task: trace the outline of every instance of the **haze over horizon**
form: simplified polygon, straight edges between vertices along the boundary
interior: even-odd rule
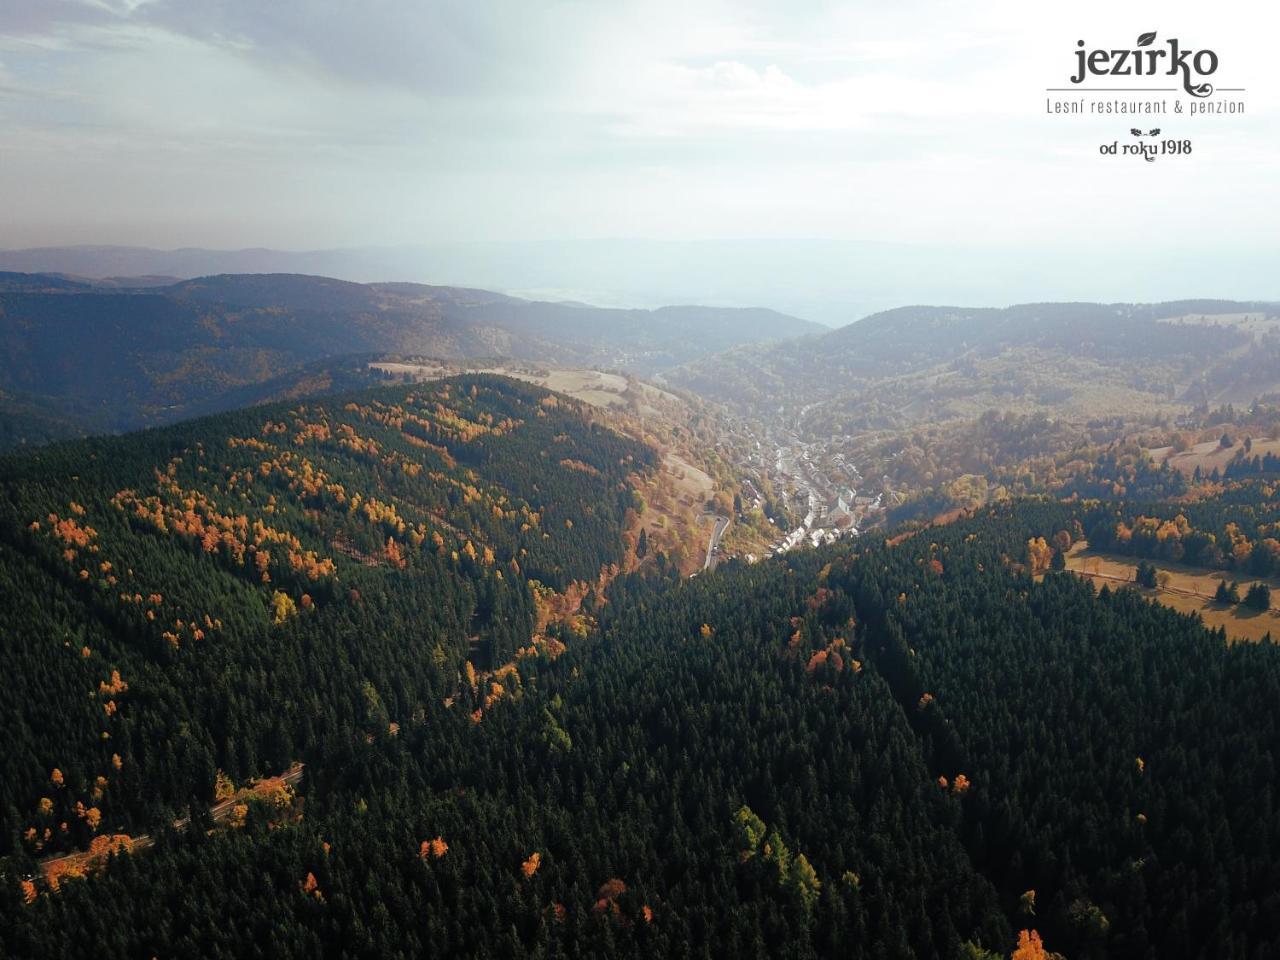
[[[1238,258],[1226,267],[1208,290],[1199,273],[1196,251],[1158,257],[1136,271],[1099,251],[970,247],[949,250],[933,246],[826,240],[739,240],[669,241],[604,239],[577,241],[482,242],[302,250],[180,248],[171,250],[95,245],[0,251],[0,270],[61,273],[92,278],[156,275],[183,278],[226,273],[303,273],[357,282],[405,281],[485,289],[533,300],[582,302],[593,306],[652,309],[673,304],[770,308],[835,328],[883,310],[918,304],[1000,308],[1022,303],[1062,301],[1116,303],[1204,299],[1280,300],[1263,252]],[[1069,261],[1076,267],[1069,273],[1057,268]]]
[[[964,10],[928,1],[888,10],[864,4],[490,4],[439,3],[408,12],[384,2],[360,6],[243,3],[181,4],[167,0],[18,0],[0,11],[0,121],[6,126],[0,249],[97,244],[359,253],[331,259],[336,276],[474,285],[521,294],[632,307],[678,302],[768,306],[833,325],[894,305],[923,302],[994,305],[1040,300],[1280,299],[1267,253],[1278,203],[1270,162],[1277,140],[1273,90],[1264,81],[1276,12],[1239,3],[1220,5],[1208,23],[1199,4],[1144,4],[1120,14],[1100,2],[1034,12],[1007,1]],[[1098,157],[1097,143],[1129,134],[1125,119],[1045,116],[1045,87],[1067,82],[1077,38],[1118,46],[1151,29],[1219,53],[1219,83],[1248,89],[1246,116],[1167,119],[1168,133],[1195,138],[1196,155],[1153,163]]]

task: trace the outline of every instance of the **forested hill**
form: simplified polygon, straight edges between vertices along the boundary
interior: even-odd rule
[[[330,438],[316,437],[317,408],[224,418],[7,464],[15,515],[6,528],[7,636],[17,638],[19,684],[7,684],[11,854],[0,869],[0,952],[17,957],[237,956],[261,950],[296,957],[528,956],[1017,957],[1264,958],[1280,951],[1280,798],[1273,787],[1280,746],[1280,652],[1270,644],[1238,644],[1129,590],[1103,591],[1050,568],[1049,557],[1117,512],[1111,503],[1002,503],[948,526],[681,577],[659,560],[618,578],[495,676],[457,665],[472,633],[500,650],[539,622],[514,570],[559,584],[606,558],[627,503],[624,477],[643,453],[506,382],[460,379],[395,400],[384,394],[327,410]],[[124,803],[103,818],[170,816],[191,795],[195,811],[246,773],[306,760],[299,795],[246,800],[229,824],[158,832],[154,847],[116,855],[84,880],[21,880],[37,843],[84,843],[95,831],[76,805]],[[335,542],[336,585],[325,592],[266,534],[268,584],[229,542],[210,551],[169,504],[204,516],[203,494],[300,539],[298,554]],[[370,479],[409,485],[399,434],[445,447],[457,465],[433,464],[450,501],[412,544],[422,491],[376,498],[404,519],[407,549],[369,497]],[[312,498],[291,454],[304,456],[345,489],[346,510]],[[454,469],[524,472],[508,497]],[[210,424],[241,426],[221,435],[233,470],[217,470]],[[475,523],[473,561],[453,529]],[[190,628],[212,606],[223,623]],[[150,583],[175,591],[152,605]],[[438,425],[419,435],[414,416]]]
[[[654,452],[593,422],[587,408],[515,380],[475,376],[227,414],[124,437],[82,440],[0,459],[0,625],[7,669],[22,680],[0,697],[0,725],[7,740],[0,765],[0,856],[39,857],[84,846],[102,834],[143,832],[213,798],[217,771],[234,782],[280,771],[293,760],[387,731],[390,721],[439,716],[447,699],[465,717],[503,694],[483,674],[537,649],[551,603],[570,616],[578,600],[624,559],[623,528],[637,503],[631,482],[655,469]]]
[[[167,423],[272,397],[271,381],[315,362],[354,355],[416,355],[450,359],[505,357],[551,364],[623,369],[642,376],[740,344],[805,334],[821,327],[774,311],[682,306],[651,310],[605,309],[570,303],[538,303],[486,291],[402,283],[358,284],[322,277],[280,274],[211,276],[164,285],[125,286],[49,275],[0,273],[0,445],[45,441],[54,424],[31,419],[26,410],[38,406],[66,421],[62,432],[124,430]]]
[[[878,313],[823,335],[773,344],[742,346],[724,355],[696,360],[665,375],[671,382],[748,411],[804,410],[803,426],[818,435],[975,417],[989,409],[1047,413],[1052,417],[1113,415],[1118,410],[1135,412],[1159,409],[1168,404],[1245,403],[1280,387],[1280,310],[1275,303],[1214,300],[1188,300],[1153,304],[1035,303],[997,309],[913,305]]]

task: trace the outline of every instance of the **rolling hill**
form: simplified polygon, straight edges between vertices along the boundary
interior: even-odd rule
[[[625,559],[624,525],[634,522],[634,485],[656,468],[654,451],[595,424],[588,408],[508,378],[462,377],[426,385],[374,389],[300,403],[268,405],[119,437],[91,438],[1,457],[0,577],[6,583],[2,633],[11,640],[10,668],[32,681],[47,673],[40,661],[65,658],[43,704],[25,715],[6,697],[0,715],[12,747],[4,762],[4,810],[26,805],[55,766],[68,783],[91,785],[100,773],[115,783],[95,796],[103,816],[129,830],[164,806],[206,788],[209,763],[239,778],[287,761],[316,696],[359,699],[362,682],[380,688],[379,700],[398,716],[400,694],[440,701],[454,692],[464,656],[479,670],[508,662],[546,623],[537,607],[559,594],[577,594]],[[99,704],[65,700],[65,684],[102,669],[125,677]],[[47,854],[67,848],[70,836],[50,836],[30,849]],[[283,630],[306,624],[294,641],[279,642]],[[271,732],[284,716],[290,731],[283,742]],[[158,729],[182,725],[190,734],[173,739]],[[112,755],[128,759],[119,777],[110,771]],[[109,740],[89,728],[111,718]],[[77,639],[69,648],[56,641],[66,629]],[[0,852],[14,833],[6,823]]]
[[[1001,309],[916,306],[882,312],[820,336],[741,347],[667,371],[659,381],[698,394],[730,411],[730,420],[764,435],[751,469],[788,493],[795,517],[838,508],[844,490],[887,504],[896,516],[934,516],[1014,493],[1054,493],[1091,473],[1091,464],[1114,446],[1134,465],[1145,459],[1144,449],[1219,440],[1224,430],[1260,438],[1274,435],[1266,418],[1237,422],[1236,412],[1273,407],[1280,396],[1280,307],[1275,303],[1195,300],[1147,304],[1035,303]]]
[[[155,286],[149,281],[84,281],[60,275],[0,274],[0,389],[15,399],[0,408],[15,440],[38,440],[48,431],[23,431],[21,408],[41,405],[71,432],[121,430],[154,425],[252,402],[258,384],[272,397],[278,380],[322,361],[358,355],[405,354],[446,358],[497,357],[580,366],[618,368],[645,375],[749,341],[807,333],[817,326],[770,311],[675,306],[653,311],[604,309],[574,304],[538,303],[477,290],[393,283],[363,284],[299,275],[224,275]]]
[[[996,309],[914,306],[879,313],[823,335],[774,344],[741,346],[724,355],[698,360],[664,375],[671,382],[747,411],[804,411],[803,425],[818,431],[834,432],[972,417],[990,409],[1048,412],[1054,416],[1143,411],[1158,407],[1246,401],[1280,387],[1280,304],[1200,300],[1149,304],[1048,303]]]

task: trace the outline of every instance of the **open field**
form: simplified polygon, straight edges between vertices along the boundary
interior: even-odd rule
[[[621,375],[589,369],[562,368],[517,364],[474,366],[463,363],[377,361],[369,364],[370,368],[398,376],[408,376],[420,380],[433,380],[465,372],[486,373],[519,379],[578,399],[598,407],[610,408],[634,405],[634,411],[642,416],[659,416],[662,412],[653,405],[665,403],[682,404],[678,397],[651,384],[630,380]]]
[[[401,376],[409,376],[416,380],[427,380],[438,379],[450,374],[449,370],[444,364],[428,363],[409,363],[389,361],[370,362],[368,368],[390,374]]]
[[[1223,469],[1244,446],[1241,439],[1228,448],[1221,447],[1219,441],[1208,441],[1197,444],[1188,450],[1173,454],[1171,447],[1162,447],[1148,450],[1152,460],[1158,464],[1165,462],[1189,477],[1199,467],[1203,475],[1211,472],[1214,468]],[[1250,456],[1263,456],[1269,453],[1280,453],[1280,440],[1254,438],[1252,444]]]
[[[672,475],[681,502],[687,506],[700,508],[714,493],[714,481],[709,475],[683,458],[674,453],[667,453],[664,458],[663,469]]]
[[[1218,326],[1236,328],[1256,336],[1276,330],[1280,323],[1280,319],[1261,312],[1245,312],[1241,313],[1198,315],[1189,315],[1164,319],[1159,322],[1177,325]]]
[[[1274,639],[1280,639],[1280,611],[1274,605],[1267,614],[1241,606],[1226,606],[1214,603],[1212,598],[1220,581],[1235,579],[1226,571],[1210,571],[1162,561],[1153,561],[1159,572],[1168,575],[1167,583],[1155,589],[1137,588],[1134,581],[1139,558],[1090,551],[1086,542],[1075,544],[1067,556],[1067,568],[1079,575],[1089,577],[1098,590],[1106,583],[1113,588],[1125,585],[1131,586],[1157,602],[1183,613],[1198,612],[1208,627],[1225,629],[1230,640],[1258,642],[1270,631]],[[1259,578],[1239,578],[1241,596]],[[1266,579],[1275,596],[1280,596],[1280,580]]]
[[[411,363],[391,361],[369,363],[370,368],[397,375],[407,375],[420,380],[437,379],[463,372],[486,373],[512,377],[568,395],[600,407],[622,406],[628,383],[625,377],[584,369],[570,369],[538,370],[516,366],[494,366],[474,368],[459,364],[452,365],[440,363]]]
[[[545,374],[535,373],[516,367],[497,366],[478,371],[521,379],[600,407],[622,406],[625,402],[623,395],[627,391],[628,382],[624,377],[592,370],[566,369],[551,370]]]
[[[634,412],[642,416],[662,416],[661,412],[651,404],[662,402],[681,404],[681,399],[650,384],[628,379],[620,375],[588,369],[555,369],[534,371],[524,367],[506,365],[486,368],[478,371],[520,379],[601,407],[620,407],[635,403]]]

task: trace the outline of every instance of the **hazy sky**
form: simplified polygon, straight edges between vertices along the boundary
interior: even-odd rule
[[[1106,249],[1113,260],[1147,263],[1166,252],[1201,256],[1208,281],[1237,254],[1272,250],[1277,221],[1276,6],[1257,2],[891,3],[466,0],[2,0],[0,21],[0,247],[77,243],[308,248],[450,240],[793,238]],[[1129,136],[1130,120],[1045,116],[1045,86],[1067,86],[1077,40],[1122,47],[1151,29],[1220,54],[1217,85],[1248,87],[1246,117],[1160,118],[1165,133],[1194,140],[1194,156],[1157,161],[1098,157],[1098,143]]]

